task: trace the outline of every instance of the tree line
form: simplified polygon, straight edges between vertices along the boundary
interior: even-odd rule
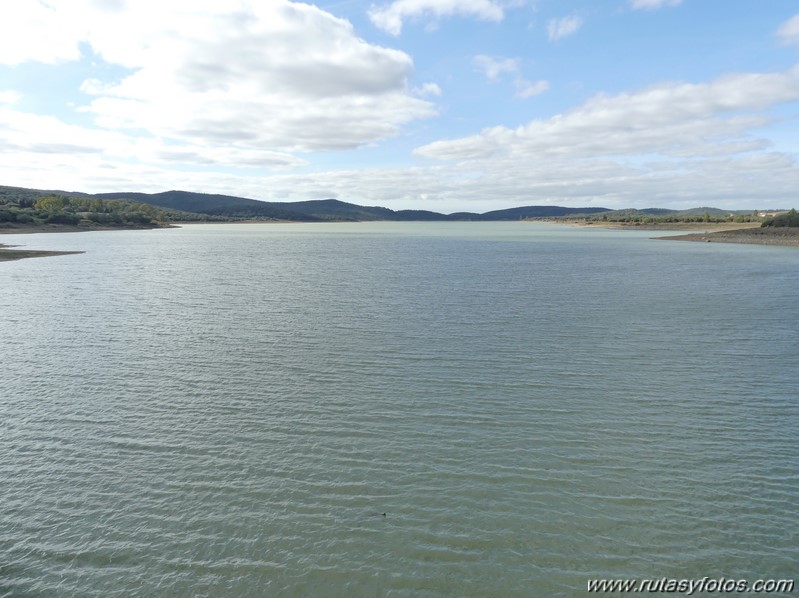
[[[799,227],[799,214],[796,209],[793,208],[787,212],[768,219],[762,223],[762,227]]]
[[[157,227],[174,220],[186,220],[189,215],[173,210],[166,210],[144,203],[128,200],[114,200],[51,194],[35,197],[23,197],[6,194],[0,197],[0,225],[39,225],[54,224],[78,226],[147,227]]]

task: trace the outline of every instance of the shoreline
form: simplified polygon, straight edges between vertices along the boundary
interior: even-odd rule
[[[0,227],[0,235],[52,233],[74,233],[98,231],[143,230],[150,230],[162,228],[179,228],[171,224],[164,226],[140,226],[120,227],[98,226],[85,226],[50,224],[36,225],[6,226]],[[5,262],[38,257],[53,257],[67,255],[82,254],[86,251],[66,251],[44,250],[15,249],[20,245],[11,245],[0,243],[0,262]]]
[[[170,223],[162,226],[104,226],[100,225],[94,226],[86,226],[59,224],[41,224],[4,226],[0,226],[0,235],[7,234],[27,234],[50,233],[76,233],[81,232],[104,231],[141,230],[154,230],[164,228],[178,228],[180,227]]]
[[[639,224],[634,223],[593,221],[589,222],[581,221],[562,221],[554,219],[545,221],[555,224],[563,224],[580,228],[596,228],[616,230],[641,230],[664,231],[693,231],[705,233],[724,231],[760,228],[760,222],[744,223],[705,223],[681,222],[673,223]]]
[[[777,246],[799,247],[799,228],[777,227],[762,228],[758,227],[689,234],[659,237],[651,237],[655,240],[726,243],[751,244]]]
[[[63,251],[41,250],[37,250],[15,249],[18,245],[10,245],[0,244],[0,262],[11,261],[29,258],[42,257],[52,257],[56,256],[80,254],[85,253],[84,251]]]
[[[674,223],[652,224],[636,224],[613,222],[582,222],[578,221],[568,222],[552,219],[545,222],[557,224],[564,224],[580,228],[596,228],[618,230],[675,231],[684,231],[684,234],[649,237],[653,240],[682,241],[713,243],[729,243],[795,247],[799,247],[799,228],[779,227],[761,227],[759,223]]]

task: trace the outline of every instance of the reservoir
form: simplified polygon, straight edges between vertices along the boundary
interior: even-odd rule
[[[0,596],[575,596],[594,578],[795,578],[799,559],[799,388],[799,252],[795,248],[658,241],[652,231],[589,230],[526,222],[187,225],[179,229],[3,236],[0,241],[33,249],[72,250],[83,254],[0,263]]]

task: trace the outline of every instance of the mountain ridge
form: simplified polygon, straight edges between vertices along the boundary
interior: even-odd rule
[[[167,209],[212,216],[222,216],[235,219],[263,219],[306,222],[355,221],[456,221],[517,220],[527,218],[541,218],[565,216],[575,214],[593,214],[608,211],[608,208],[600,207],[571,208],[558,206],[531,206],[494,210],[485,213],[459,212],[448,214],[425,210],[395,210],[379,206],[364,206],[335,199],[308,200],[293,202],[269,202],[229,195],[201,193],[176,190],[156,193],[122,192],[91,193],[57,190],[44,190],[5,186],[0,186],[0,202],[6,197],[36,199],[50,194],[108,200],[129,200]]]
[[[178,220],[188,220],[195,213],[199,219],[220,220],[240,220],[247,219],[301,222],[413,221],[504,221],[543,218],[595,219],[600,216],[613,220],[620,219],[673,216],[680,217],[707,215],[717,217],[751,212],[704,207],[681,210],[654,208],[614,210],[606,207],[585,207],[573,208],[551,205],[536,205],[493,210],[484,213],[458,212],[447,214],[426,210],[411,209],[397,210],[379,206],[365,206],[334,199],[307,200],[292,202],[270,202],[230,195],[172,190],[158,193],[124,192],[89,193],[72,191],[31,189],[22,187],[0,186],[0,204],[24,201],[31,205],[39,198],[51,195],[108,200],[125,200],[138,202],[167,210]]]

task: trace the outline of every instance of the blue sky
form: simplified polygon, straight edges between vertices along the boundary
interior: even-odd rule
[[[335,198],[360,204],[443,211],[479,211],[525,205],[686,208],[706,206],[740,209],[795,207],[799,176],[799,9],[795,0],[562,0],[328,0],[310,4],[278,0],[17,0],[0,4],[0,184],[87,192],[191,190],[277,201]]]

